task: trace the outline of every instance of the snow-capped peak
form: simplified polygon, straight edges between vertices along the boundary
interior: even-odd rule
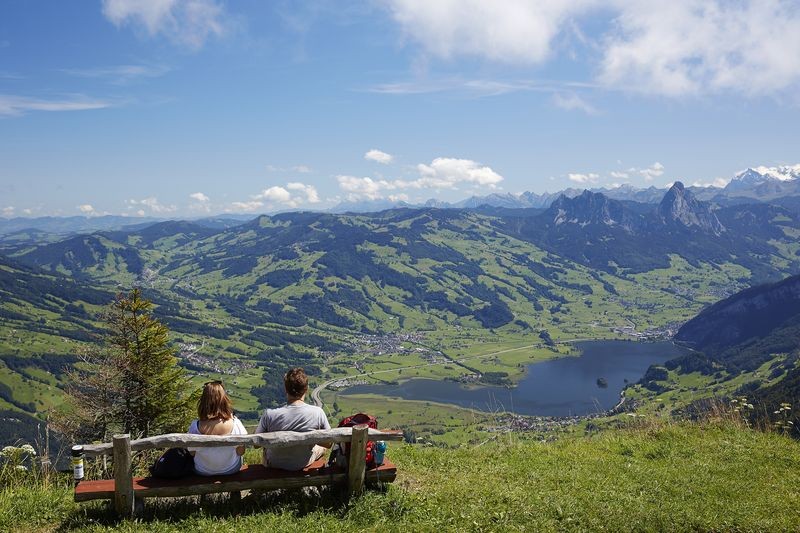
[[[766,181],[772,179],[783,181],[791,181],[800,178],[800,164],[788,165],[773,167],[760,166],[749,168],[736,174],[733,179],[734,181],[754,183]]]

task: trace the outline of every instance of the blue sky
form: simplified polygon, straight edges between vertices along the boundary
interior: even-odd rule
[[[643,0],[587,0],[536,2],[529,0],[383,0],[343,1],[106,0],[69,2],[6,0],[0,4],[0,216],[127,214],[188,217],[221,212],[256,213],[290,209],[324,209],[346,199],[456,200],[475,194],[554,190],[625,183],[662,186],[677,179],[690,183],[720,183],[748,166],[800,163],[800,7],[796,1],[758,0],[654,3]]]

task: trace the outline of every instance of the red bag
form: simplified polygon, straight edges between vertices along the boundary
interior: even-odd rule
[[[377,419],[373,416],[363,413],[357,413],[357,414],[344,418],[339,422],[338,427],[351,427],[363,424],[367,424],[369,428],[378,429]],[[375,465],[374,453],[373,452],[375,442],[368,441],[366,447],[366,458],[365,458],[368,468],[373,468]],[[344,454],[349,460],[349,443],[343,443],[343,450]]]

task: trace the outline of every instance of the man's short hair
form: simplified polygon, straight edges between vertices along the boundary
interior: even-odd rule
[[[308,377],[302,368],[292,368],[285,375],[284,380],[285,390],[288,396],[298,398],[307,393],[308,389]]]

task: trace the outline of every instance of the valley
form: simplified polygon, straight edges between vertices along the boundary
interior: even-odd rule
[[[767,202],[719,206],[698,199],[678,182],[656,205],[621,201],[588,191],[573,197],[562,196],[543,210],[406,208],[366,214],[291,213],[261,217],[235,224],[171,221],[18,244],[6,244],[0,259],[0,360],[0,409],[43,417],[59,406],[64,372],[103,331],[98,315],[114,294],[136,285],[157,305],[156,316],[170,327],[181,363],[200,382],[223,379],[243,419],[253,421],[262,409],[281,402],[280,375],[287,366],[305,366],[317,388],[313,395],[333,418],[364,409],[386,420],[415,411],[419,418],[451,416],[461,424],[435,436],[413,422],[407,428],[433,442],[448,444],[468,433],[472,441],[485,437],[487,409],[477,410],[428,401],[381,400],[372,393],[347,395],[347,387],[388,387],[416,379],[440,380],[472,387],[514,387],[524,380],[530,364],[579,355],[578,341],[617,340],[655,341],[668,339],[705,307],[760,282],[780,279],[798,271],[799,214]],[[745,368],[744,373],[722,368],[713,381],[669,369],[657,393],[632,379],[624,393],[634,407],[678,410],[710,392],[729,395],[762,376],[764,368]]]

